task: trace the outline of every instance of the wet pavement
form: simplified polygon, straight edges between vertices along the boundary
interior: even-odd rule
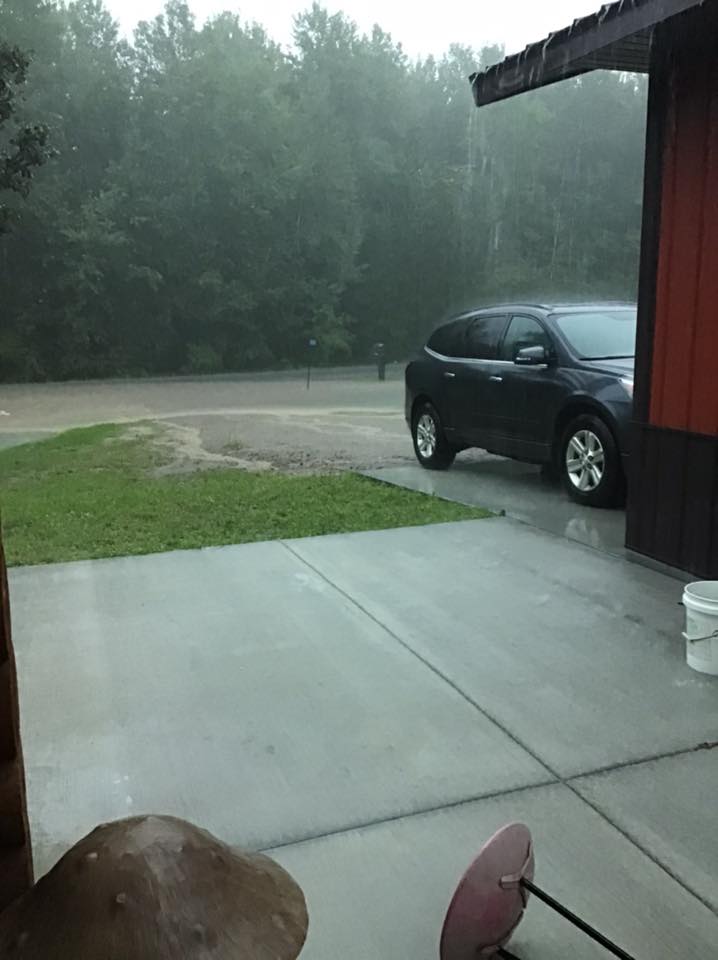
[[[308,413],[353,409],[389,411],[403,417],[403,366],[393,364],[387,368],[387,381],[378,383],[375,369],[367,367],[321,369],[314,371],[309,390],[304,372],[295,370],[273,373],[93,381],[80,382],[0,385],[0,433],[28,433],[54,431],[106,422],[126,422],[144,419],[166,419],[175,417],[266,413],[272,411]]]
[[[493,829],[512,819],[524,819],[535,833],[538,881],[641,960],[701,960],[714,954],[718,936],[718,839],[714,818],[718,781],[718,680],[695,673],[685,665],[679,583],[653,571],[510,518],[11,570],[11,586],[31,822],[39,873],[99,820],[143,812],[175,813],[195,821],[230,841],[273,851],[306,889],[311,931],[301,960],[436,959],[441,920],[458,876]],[[512,947],[525,960],[596,960],[606,954],[534,901]]]
[[[545,478],[540,467],[469,451],[460,455],[448,471],[432,471],[424,469],[415,462],[403,465],[374,468],[366,471],[366,475],[386,482],[461,503],[480,506],[551,533],[615,555],[624,555],[625,527],[625,511],[616,509],[594,509],[581,506],[571,501],[558,482]]]

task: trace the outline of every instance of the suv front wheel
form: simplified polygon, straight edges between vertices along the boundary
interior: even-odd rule
[[[581,504],[598,507],[616,505],[623,497],[625,483],[617,445],[610,429],[600,417],[584,413],[570,422],[562,435],[559,464],[563,485],[572,499]]]
[[[442,470],[446,469],[453,463],[457,451],[448,441],[444,433],[438,413],[431,403],[425,402],[417,407],[412,420],[412,436],[414,448],[417,459],[422,466],[429,469]]]

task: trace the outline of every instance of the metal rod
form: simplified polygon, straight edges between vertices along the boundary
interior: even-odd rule
[[[523,878],[518,882],[527,890],[574,925],[592,939],[621,960],[634,960],[634,958],[565,907],[535,885],[532,881]]]

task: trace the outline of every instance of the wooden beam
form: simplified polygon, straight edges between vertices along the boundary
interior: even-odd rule
[[[9,593],[4,551],[0,537],[0,911],[33,885],[32,856],[26,804],[24,770],[21,741],[15,658],[12,643]]]

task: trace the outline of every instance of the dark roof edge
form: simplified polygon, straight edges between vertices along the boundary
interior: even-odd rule
[[[702,4],[705,0],[616,0],[593,14],[576,20],[568,27],[551,34],[545,39],[529,45],[522,51],[470,77],[475,104],[481,106],[596,69],[611,69],[647,72],[652,32],[655,25]]]

